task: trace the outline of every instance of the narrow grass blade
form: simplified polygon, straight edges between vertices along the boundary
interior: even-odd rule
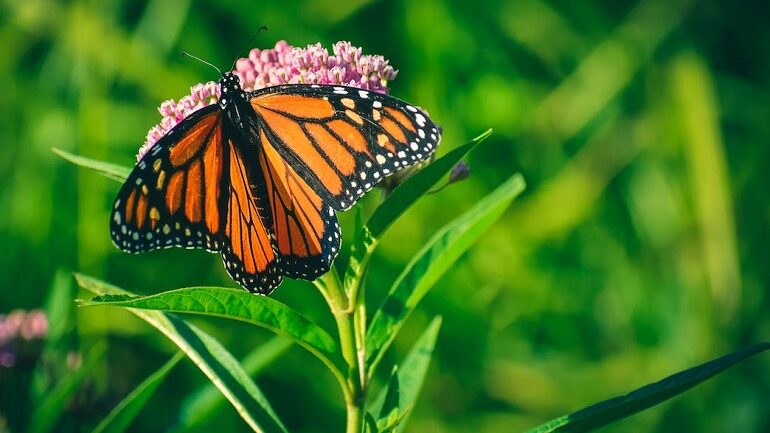
[[[97,426],[92,433],[122,433],[127,429],[171,370],[184,356],[183,352],[178,352],[159,369],[148,377],[115,407]]]
[[[338,348],[337,343],[327,332],[298,312],[276,300],[265,296],[256,296],[243,290],[214,287],[194,287],[168,291],[148,296],[136,297],[121,295],[109,295],[99,296],[87,301],[79,301],[79,306],[93,306],[104,305],[179,313],[188,313],[227,318],[241,321],[265,328],[289,338],[315,355],[337,374],[342,361],[334,362],[337,358]]]
[[[227,402],[221,392],[211,383],[207,383],[185,398],[181,406],[177,428],[171,431],[187,431],[198,426],[211,417]],[[241,361],[244,370],[250,377],[254,377],[293,346],[293,342],[286,337],[276,336],[270,340],[256,348]]]
[[[503,213],[511,203],[525,188],[525,183],[522,177],[517,174],[509,179],[470,210],[454,220],[437,233],[413,259],[396,280],[384,302],[374,315],[366,337],[367,363],[370,378],[382,356],[394,339],[408,316],[436,282],[446,271]]]
[[[64,159],[82,167],[92,169],[109,178],[123,183],[132,169],[130,168],[116,164],[101,161],[73,154],[63,150],[52,147],[52,151]]]
[[[369,258],[379,238],[395,220],[402,213],[434,185],[460,161],[463,157],[491,134],[492,130],[488,130],[470,142],[456,148],[427,166],[395,189],[373,213],[361,231],[355,235],[351,250],[350,260],[344,278],[344,286],[347,293],[351,293],[354,285],[359,284]]]
[[[630,416],[661,403],[684,392],[742,361],[754,355],[770,349],[770,342],[765,342],[732,353],[684,371],[675,374],[655,383],[640,388],[624,396],[613,398],[593,405],[568,415],[550,421],[528,431],[527,433],[575,432],[583,432],[593,430],[610,423]]]
[[[68,403],[88,376],[101,361],[106,351],[106,345],[102,344],[98,344],[89,351],[80,367],[63,378],[47,395],[33,413],[27,433],[44,433],[52,431],[63,414],[66,408]]]
[[[277,417],[266,398],[237,361],[219,342],[203,331],[174,315],[157,311],[149,311],[134,309],[127,310],[146,321],[164,334],[186,354],[233,405],[237,412],[253,431],[269,433],[287,431]],[[113,295],[134,296],[131,293],[93,278],[76,273],[76,278],[80,286],[98,295]]]
[[[45,338],[40,360],[35,367],[30,395],[33,407],[37,407],[46,396],[55,378],[60,377],[66,372],[66,364],[65,359],[66,355],[72,348],[74,344],[74,336],[72,335],[74,327],[74,314],[72,302],[73,292],[71,273],[59,268],[54,275],[43,309],[48,321],[48,331]]]

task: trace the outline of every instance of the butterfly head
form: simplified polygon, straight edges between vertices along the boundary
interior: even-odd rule
[[[239,77],[231,72],[225,72],[220,79],[219,82],[221,92],[219,101],[219,105],[224,109],[231,103],[235,102],[235,99],[242,99],[246,97],[240,83]]]

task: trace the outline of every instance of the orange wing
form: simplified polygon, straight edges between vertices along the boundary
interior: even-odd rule
[[[228,202],[226,212],[224,232],[225,241],[222,250],[223,261],[228,272],[236,281],[250,291],[264,294],[268,294],[281,283],[282,279],[278,266],[278,261],[274,251],[272,241],[264,220],[270,221],[260,214],[252,184],[253,175],[244,161],[242,150],[232,140],[228,140],[229,180]]]
[[[220,204],[222,193],[221,175],[223,170],[222,143],[223,119],[216,105],[201,109],[187,118],[154,145],[140,160],[123,185],[114,203],[111,220],[111,237],[116,246],[129,253],[133,253],[171,247],[201,248],[218,252],[221,226]]]
[[[403,168],[429,158],[436,148],[440,139],[439,129],[421,110],[398,99],[374,92],[346,87],[310,85],[287,85],[262,89],[250,94],[250,102],[257,115],[259,126],[275,149],[319,196],[337,210],[348,209],[365,193],[385,177]]]
[[[319,195],[313,190],[279,154],[262,131],[259,138],[260,145],[259,162],[264,178],[265,194],[272,213],[271,231],[274,235],[277,251],[281,257],[279,266],[284,274],[290,277],[312,280],[327,272],[340,247],[340,230],[334,209],[323,201]]]

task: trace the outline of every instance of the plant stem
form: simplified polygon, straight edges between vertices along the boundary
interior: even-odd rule
[[[360,317],[359,299],[348,299],[343,291],[337,273],[332,271],[323,277],[322,291],[331,309],[337,325],[342,355],[348,366],[348,370],[345,385],[341,384],[345,399],[347,415],[346,433],[360,433],[362,425],[365,401],[366,377],[365,368],[362,364],[364,358],[358,355],[364,350],[362,343],[365,335],[365,317],[362,325]]]

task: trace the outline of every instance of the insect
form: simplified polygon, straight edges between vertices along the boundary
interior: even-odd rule
[[[393,97],[357,88],[325,85],[280,85],[245,93],[237,76],[226,71],[220,78],[221,97],[218,102],[195,111],[154,144],[138,162],[119,191],[111,213],[111,237],[116,246],[125,252],[136,253],[170,247],[196,248],[221,253],[227,271],[234,280],[251,292],[267,295],[287,277],[312,280],[328,271],[340,248],[341,235],[336,212],[349,209],[362,195],[385,177],[401,169],[426,159],[436,150],[440,137],[439,129],[421,109]]]

